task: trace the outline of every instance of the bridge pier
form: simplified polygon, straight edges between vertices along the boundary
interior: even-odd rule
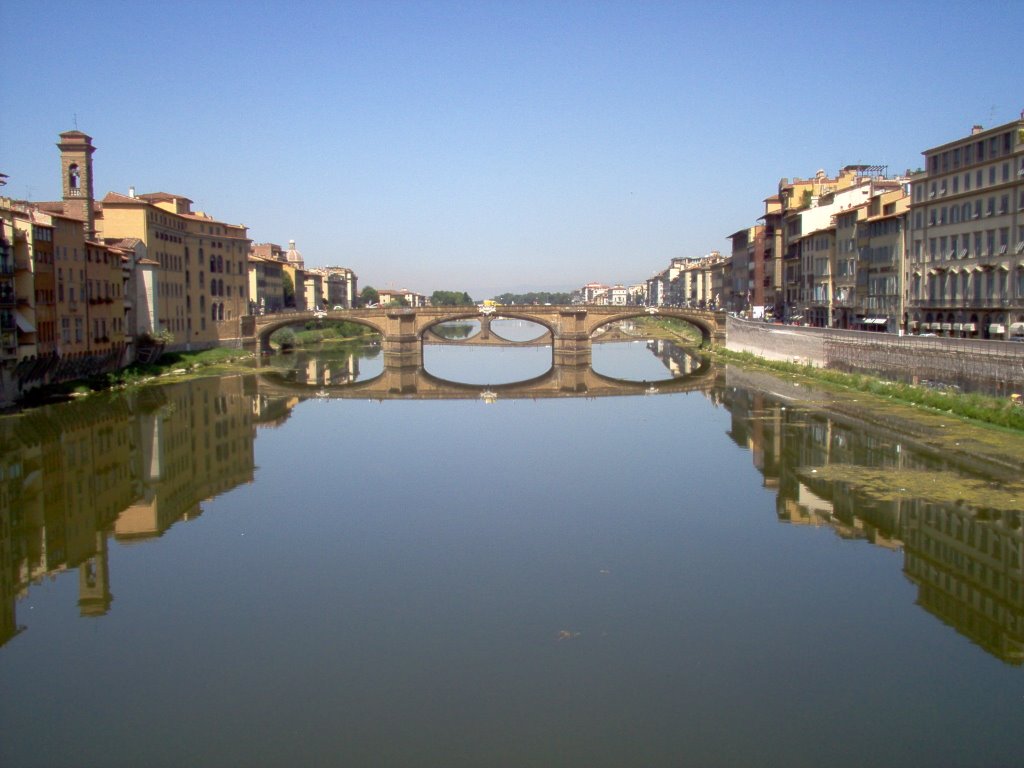
[[[382,349],[386,367],[394,368],[421,367],[423,360],[421,330],[418,325],[416,312],[408,309],[399,309],[385,313],[385,330],[382,336]]]
[[[555,331],[552,336],[553,362],[555,366],[589,366],[592,358],[592,346],[590,338],[590,330],[587,325],[587,310],[582,307],[572,309],[559,309]]]

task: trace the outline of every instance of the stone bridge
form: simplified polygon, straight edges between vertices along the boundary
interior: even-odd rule
[[[700,358],[690,373],[675,378],[656,381],[633,381],[614,378],[596,372],[589,366],[557,364],[540,376],[523,381],[496,385],[478,385],[449,381],[435,376],[416,366],[385,366],[383,371],[375,377],[346,384],[328,385],[293,381],[282,371],[273,370],[258,373],[259,392],[270,397],[283,397],[391,400],[396,399],[423,399],[427,400],[476,399],[491,402],[500,399],[534,399],[568,397],[595,397],[648,395],[711,390],[715,384],[718,373],[707,358]]]
[[[249,338],[264,351],[269,350],[269,336],[280,328],[302,324],[320,317],[326,320],[343,320],[367,326],[381,334],[383,350],[395,365],[422,366],[422,343],[439,338],[430,330],[439,324],[459,320],[522,319],[544,327],[552,345],[553,361],[556,365],[588,365],[591,358],[591,343],[594,332],[602,327],[618,321],[647,316],[674,318],[687,322],[699,329],[706,346],[725,342],[726,313],[694,309],[630,306],[555,306],[512,305],[497,307],[447,307],[413,308],[388,307],[320,312],[307,311],[266,315],[253,318]]]

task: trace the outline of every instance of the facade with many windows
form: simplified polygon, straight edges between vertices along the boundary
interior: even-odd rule
[[[986,130],[976,125],[969,136],[924,151],[925,170],[913,178],[907,279],[908,329],[912,332],[976,338],[1004,338],[1024,335],[1024,116],[1019,120]]]

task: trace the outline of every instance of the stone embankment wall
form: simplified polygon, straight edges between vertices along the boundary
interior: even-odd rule
[[[729,316],[727,323],[727,350],[747,352],[772,360],[779,360],[849,371],[875,374],[887,378],[918,383],[923,382],[983,389],[997,393],[1024,392],[1024,343],[1018,342],[912,336],[780,325],[739,319]]]

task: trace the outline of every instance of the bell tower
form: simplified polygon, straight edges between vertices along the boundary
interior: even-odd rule
[[[60,141],[57,145],[61,153],[61,165],[64,214],[83,220],[86,239],[91,240],[96,236],[93,203],[94,199],[92,155],[95,150],[90,136],[76,130],[60,133]]]

